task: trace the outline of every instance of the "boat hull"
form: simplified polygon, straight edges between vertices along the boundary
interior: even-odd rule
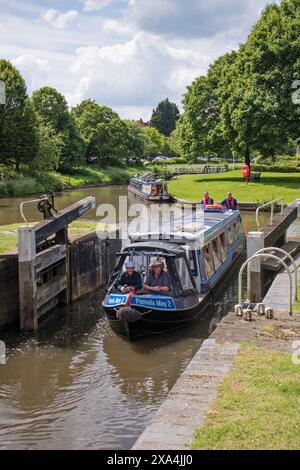
[[[105,307],[106,313],[110,324],[113,330],[119,334],[127,336],[131,341],[145,336],[154,335],[159,335],[181,329],[185,327],[194,320],[206,310],[210,302],[211,297],[209,293],[200,303],[186,310],[179,310],[167,312],[158,310],[153,310],[143,313],[140,309],[141,317],[137,322],[132,322],[118,319],[115,310]]]
[[[134,188],[130,187],[128,187],[128,192],[129,192],[142,199],[151,202],[168,202],[171,200],[169,195],[154,196],[148,195],[139,191]]]
[[[118,319],[116,314],[116,310],[103,305],[110,324],[113,330],[119,334],[126,336],[131,340],[134,340],[146,336],[163,334],[181,329],[187,326],[210,308],[213,308],[214,302],[213,298],[223,286],[226,279],[230,278],[230,271],[236,263],[241,263],[244,255],[244,250],[240,249],[235,254],[230,265],[222,274],[219,279],[207,294],[200,299],[198,303],[188,308],[181,310],[170,311],[152,310],[146,312],[141,309],[137,309],[141,314],[141,318],[134,322],[130,322]]]

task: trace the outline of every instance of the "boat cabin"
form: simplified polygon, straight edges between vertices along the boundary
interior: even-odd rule
[[[204,294],[214,286],[232,263],[237,254],[241,253],[245,246],[245,240],[240,213],[236,212],[212,213],[205,213],[202,228],[196,226],[192,228],[191,220],[184,220],[184,231],[174,231],[166,237],[160,233],[157,239],[158,231],[145,234],[130,234],[132,244],[126,247],[119,255],[118,262],[111,279],[110,288],[114,288],[125,267],[125,263],[130,259],[134,261],[136,269],[141,275],[144,284],[146,280],[149,267],[154,260],[159,258],[163,262],[165,271],[169,274],[173,290],[181,296],[187,295],[196,289],[199,294]]]

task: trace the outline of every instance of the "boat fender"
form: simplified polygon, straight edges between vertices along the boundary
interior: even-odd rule
[[[218,204],[209,204],[211,205],[207,205],[206,204],[205,209],[223,209],[224,207],[222,205]]]
[[[126,321],[130,323],[137,322],[142,316],[140,312],[130,307],[121,307],[117,312],[117,318],[121,321]]]

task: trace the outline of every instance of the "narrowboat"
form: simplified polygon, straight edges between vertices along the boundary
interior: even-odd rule
[[[154,239],[158,233],[139,233],[131,235],[131,244],[124,247],[118,258],[107,287],[107,292],[103,305],[111,326],[116,332],[126,336],[131,340],[147,335],[161,334],[182,328],[203,313],[213,301],[213,292],[222,282],[232,266],[245,250],[245,238],[239,211],[208,212],[204,211],[201,227],[191,223],[192,219],[183,221],[180,232],[174,231],[166,236],[161,230],[158,239]],[[170,287],[167,292],[148,292],[145,287],[149,274],[149,268],[155,260],[160,260],[169,278]],[[134,289],[128,293],[122,293],[119,289],[119,283],[128,260],[134,263],[136,272],[141,276],[143,288],[138,291]]]
[[[152,202],[166,202],[170,200],[170,196],[168,192],[168,188],[165,180],[156,177],[150,173],[148,173],[142,176],[138,175],[130,179],[128,191],[137,196],[145,200]]]

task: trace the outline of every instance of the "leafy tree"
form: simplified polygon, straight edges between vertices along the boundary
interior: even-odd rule
[[[28,99],[25,82],[18,70],[7,60],[0,60],[0,79],[5,83],[6,89],[6,105],[0,105],[0,163],[10,166],[14,166],[18,173],[22,164],[27,166],[30,161],[35,158],[38,148],[38,142],[37,125],[33,111]]]
[[[145,155],[146,145],[146,139],[145,134],[142,127],[136,122],[132,121],[125,121],[127,125],[128,129],[128,152],[131,157],[141,157]]]
[[[259,20],[252,30],[245,44],[241,46],[236,60],[232,67],[229,67],[224,77],[222,96],[222,116],[223,134],[230,144],[235,153],[244,155],[246,163],[250,164],[250,152],[258,151],[263,157],[271,156],[281,152],[287,144],[290,138],[296,138],[299,131],[299,108],[294,105],[291,98],[293,81],[300,76],[300,67],[299,50],[300,44],[299,27],[300,17],[299,0],[284,0],[278,5],[273,4],[267,6]]]
[[[142,129],[145,136],[146,143],[145,146],[145,155],[156,156],[170,153],[170,147],[167,138],[159,132],[156,128],[152,127],[146,127]]]
[[[84,154],[85,147],[83,142],[76,127],[72,117],[69,112],[66,100],[56,89],[49,87],[44,87],[34,92],[31,99],[31,102],[39,123],[42,128],[50,128],[51,131],[47,138],[53,137],[53,146],[56,148],[58,165],[59,169],[65,169],[73,166],[77,164],[81,161]]]
[[[98,105],[95,101],[87,100],[76,106],[72,111],[72,115],[79,130],[80,135],[85,143],[86,147],[86,158],[87,162],[96,162],[106,165],[116,163],[120,163],[123,158],[127,159],[130,156],[129,143],[130,136],[128,126],[125,122],[120,119],[117,113],[113,112],[109,107]]]
[[[171,133],[175,130],[176,126],[176,122],[179,116],[179,110],[176,104],[169,101],[168,97],[167,99],[159,103],[156,109],[153,110],[152,116],[150,121],[150,125],[158,130],[162,134],[169,137]]]
[[[223,137],[221,125],[221,103],[219,93],[219,87],[224,71],[236,60],[236,53],[232,52],[220,57],[215,63],[210,66],[207,76],[201,76],[194,81],[188,88],[187,92],[184,97],[184,119],[180,120],[181,132],[181,138],[187,142],[182,142],[185,156],[192,159],[200,155],[214,154],[217,155],[224,155],[230,151],[227,142]]]

